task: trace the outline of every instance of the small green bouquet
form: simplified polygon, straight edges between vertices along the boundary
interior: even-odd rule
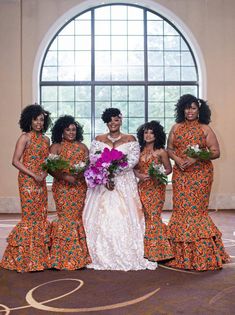
[[[201,160],[209,160],[211,156],[211,152],[209,150],[205,149],[200,149],[199,145],[198,144],[196,145],[188,146],[186,150],[184,152],[188,157],[193,158],[197,158]]]
[[[87,168],[88,164],[88,163],[84,161],[80,161],[79,163],[73,165],[70,169],[70,173],[74,174],[72,175],[80,174],[84,173]]]
[[[69,169],[69,162],[61,158],[59,155],[55,154],[49,154],[48,158],[45,161],[42,165],[42,169],[48,172],[52,172],[61,171],[67,169]]]
[[[151,164],[149,166],[148,172],[149,176],[161,183],[166,185],[168,183],[167,178],[167,176],[165,172],[165,168],[164,168],[163,164],[156,164],[155,162],[151,162]]]

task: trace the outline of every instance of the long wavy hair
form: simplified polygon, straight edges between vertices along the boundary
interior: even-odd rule
[[[54,124],[51,130],[52,134],[51,140],[52,138],[52,143],[61,143],[63,136],[62,136],[65,129],[66,128],[67,128],[71,125],[75,125],[76,127],[76,141],[81,142],[83,139],[83,127],[77,122],[73,116],[68,115],[64,115],[64,116],[59,117]]]
[[[185,121],[185,112],[184,114],[185,109],[190,108],[191,104],[194,103],[196,104],[199,110],[199,115],[198,119],[199,123],[208,125],[210,123],[211,119],[211,111],[206,101],[202,99],[196,97],[190,94],[186,94],[182,96],[181,96],[175,106],[175,121],[178,123]]]
[[[42,106],[38,104],[31,104],[27,106],[22,110],[19,122],[20,127],[23,132],[27,132],[31,131],[32,126],[32,122],[33,118],[35,120],[39,115],[43,114],[44,118],[44,124],[42,132],[45,133],[48,129],[51,124],[50,112],[44,110]]]
[[[155,137],[154,145],[154,149],[160,149],[165,147],[166,139],[166,134],[163,127],[160,123],[161,122],[157,121],[153,120],[142,125],[137,129],[137,136],[140,146],[142,152],[146,144],[144,140],[144,132],[147,130],[152,130]]]

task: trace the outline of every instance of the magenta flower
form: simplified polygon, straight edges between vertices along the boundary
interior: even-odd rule
[[[105,148],[102,152],[98,152],[94,155],[90,157],[90,164],[88,168],[84,174],[89,187],[94,187],[97,185],[103,185],[107,184],[110,179],[116,174],[121,172],[128,164],[127,161],[127,157],[122,152],[115,149],[111,149]]]

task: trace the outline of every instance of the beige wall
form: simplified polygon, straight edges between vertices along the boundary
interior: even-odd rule
[[[75,6],[85,1],[68,0],[0,0],[0,41],[1,45],[0,54],[0,88],[1,102],[0,129],[2,134],[0,164],[0,212],[20,212],[20,207],[18,198],[17,177],[17,172],[11,165],[11,159],[15,144],[20,132],[17,122],[21,110],[24,106],[38,100],[33,98],[33,69],[37,53],[42,41],[49,30],[60,17]],[[235,147],[234,142],[235,134],[233,125],[235,114],[234,95],[235,87],[233,76],[235,69],[235,42],[234,38],[235,20],[235,0],[157,0],[155,4],[160,4],[169,10],[183,22],[194,36],[201,50],[204,59],[207,76],[205,95],[211,105],[212,111],[212,126],[218,137],[221,147],[222,155],[220,159],[214,162],[215,168],[215,177],[210,206],[212,208],[226,209],[235,208]],[[166,208],[170,206],[171,193],[168,189]],[[152,6],[155,1],[147,0]]]

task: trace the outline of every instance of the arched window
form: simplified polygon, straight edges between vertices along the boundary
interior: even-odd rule
[[[51,41],[44,56],[40,76],[40,102],[51,112],[54,119],[63,114],[72,114],[84,126],[85,140],[87,145],[96,134],[103,133],[105,128],[100,116],[104,109],[108,107],[117,107],[123,112],[123,132],[135,134],[137,127],[145,121],[159,120],[164,126],[167,133],[174,122],[174,105],[181,94],[189,93],[198,95],[199,85],[197,65],[192,51],[185,38],[173,24],[161,15],[147,8],[130,4],[111,4],[92,8],[81,13],[66,23],[58,32]]]

